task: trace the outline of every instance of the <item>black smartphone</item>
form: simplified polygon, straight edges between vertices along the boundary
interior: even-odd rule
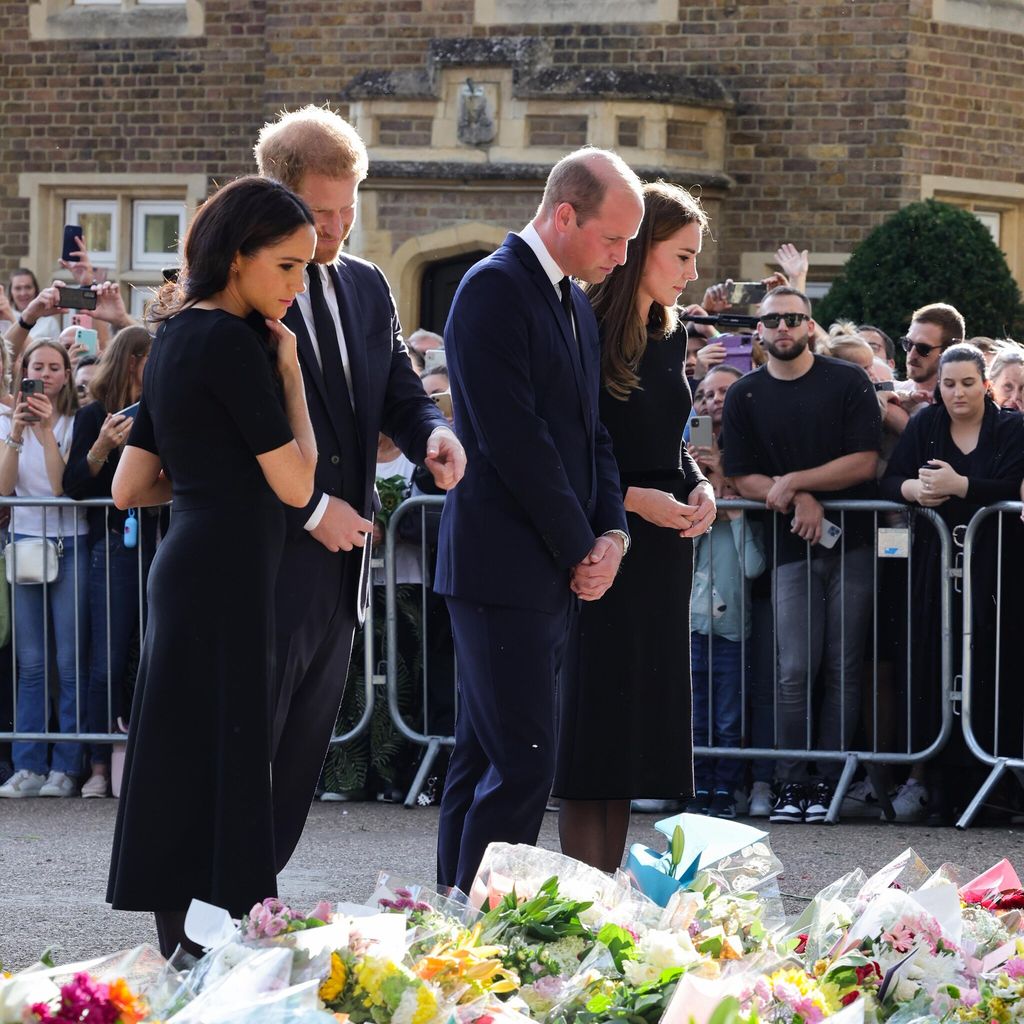
[[[77,286],[58,286],[58,302],[61,307],[66,308],[95,310],[97,306],[97,294],[92,288]]]
[[[760,303],[765,297],[767,290],[763,282],[734,282],[731,287],[729,295],[729,302],[735,306],[746,306]]]
[[[43,381],[39,379],[35,379],[23,378],[20,389],[22,396],[26,398],[30,395],[42,395],[44,390]],[[39,422],[39,417],[33,415],[26,417],[28,422],[34,423]]]
[[[125,416],[133,420],[136,418],[139,408],[139,402],[136,402],[114,413],[114,415],[118,415]]]
[[[79,249],[78,238],[84,238],[84,233],[81,225],[71,224],[64,225],[62,252],[62,260],[70,262],[79,262],[80,258],[77,254]]]

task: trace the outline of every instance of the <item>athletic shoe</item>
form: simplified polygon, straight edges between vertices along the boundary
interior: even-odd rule
[[[711,793],[707,790],[699,789],[685,806],[685,813],[690,814],[708,814],[711,800]]]
[[[54,770],[50,772],[44,784],[39,790],[38,795],[42,797],[57,797],[61,798],[75,796],[79,789],[76,779],[62,772]]]
[[[805,821],[811,823],[820,823],[825,821],[828,812],[834,796],[834,788],[831,784],[824,782],[819,782],[811,788],[805,811]]]
[[[734,796],[730,792],[723,790],[717,790],[714,794],[707,812],[709,816],[724,819],[734,819],[737,814]]]
[[[880,815],[881,820],[891,822],[907,823],[920,821],[925,819],[928,813],[929,795],[928,789],[915,779],[909,779],[900,786],[892,799],[893,817],[888,817],[883,810]]]
[[[24,770],[18,770],[0,789],[0,798],[21,798],[38,796],[41,789],[47,780],[43,775]]]
[[[673,814],[679,812],[682,806],[681,801],[675,800],[643,799],[633,799],[631,803],[631,809],[634,813],[651,814]]]
[[[4,784],[14,775],[14,769],[10,762],[6,760],[0,760],[0,785]]]
[[[841,805],[841,817],[877,817],[880,809],[880,803],[869,779],[866,778],[851,785]]]
[[[782,786],[780,794],[776,800],[770,815],[770,822],[783,822],[800,823],[804,821],[806,802],[804,787],[796,783],[787,783]]]
[[[109,780],[107,776],[98,774],[92,774],[88,780],[84,783],[81,789],[81,796],[86,799],[95,798],[106,798],[109,794]]]
[[[320,794],[319,800],[322,802],[361,802],[373,799],[367,789],[359,789],[349,791],[334,791],[326,790]]]
[[[767,817],[771,815],[775,800],[770,784],[764,781],[755,781],[751,789],[749,804],[749,817]]]

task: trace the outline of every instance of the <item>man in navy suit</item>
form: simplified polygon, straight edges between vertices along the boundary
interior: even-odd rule
[[[555,767],[555,682],[579,600],[597,600],[612,583],[629,541],[617,470],[609,438],[597,417],[600,357],[597,323],[585,294],[570,278],[596,283],[625,261],[627,242],[637,233],[644,211],[640,182],[617,155],[586,148],[566,157],[552,169],[536,218],[518,235],[511,233],[497,251],[474,266],[460,284],[444,334],[457,432],[469,455],[465,480],[447,499],[441,522],[436,590],[447,596],[458,658],[460,699],[456,738],[440,812],[438,847],[438,881],[468,891],[487,844],[494,841],[533,844],[538,835]]]
[[[289,536],[282,559],[277,588],[277,679],[272,770],[277,870],[287,863],[301,835],[341,702],[356,624],[361,622],[368,591],[368,561],[374,508],[376,452],[379,432],[389,435],[412,461],[424,464],[445,491],[459,482],[465,467],[465,451],[421,384],[410,362],[388,283],[377,266],[340,252],[355,220],[358,185],[367,174],[368,160],[363,141],[345,120],[323,107],[309,106],[264,126],[254,150],[261,174],[278,179],[302,197],[313,211],[318,236],[314,260],[307,268],[305,289],[283,319],[295,335],[319,455],[313,496],[307,508],[289,511]]]

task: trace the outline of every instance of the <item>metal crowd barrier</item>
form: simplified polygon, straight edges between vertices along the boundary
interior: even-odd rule
[[[1014,722],[1004,715],[1003,696],[1011,686],[1018,694],[1021,688],[1019,676],[1006,680],[1002,671],[1003,632],[1002,627],[1004,591],[1003,572],[1005,539],[1004,518],[1007,513],[1019,520],[1023,505],[1019,502],[1003,502],[979,509],[967,526],[963,538],[963,665],[962,727],[965,741],[972,754],[983,764],[991,767],[990,773],[955,825],[962,829],[968,827],[1004,775],[1011,773],[1024,788],[1024,714]],[[995,613],[994,674],[992,680],[992,734],[988,744],[978,737],[978,728],[984,724],[977,706],[981,695],[978,691],[986,682],[976,670],[978,644],[985,642],[976,635],[975,612],[984,600],[994,596]],[[992,516],[998,516],[995,561],[995,595],[978,594],[974,569],[979,553],[979,532]],[[1021,728],[1022,737],[1015,749],[1001,749],[1000,725]]]
[[[766,708],[754,705],[748,673],[751,666],[745,605],[741,607],[741,662],[743,673],[741,688],[742,746],[723,747],[695,741],[694,755],[760,761],[790,760],[803,762],[838,763],[842,766],[826,821],[835,822],[858,765],[864,765],[884,810],[892,812],[879,771],[882,766],[910,765],[931,759],[947,742],[954,728],[954,704],[959,695],[953,690],[952,619],[953,542],[943,520],[931,509],[917,509],[910,513],[904,504],[873,501],[825,501],[825,511],[842,531],[835,549],[845,567],[847,514],[857,513],[872,516],[872,609],[870,630],[863,640],[864,660],[872,666],[871,687],[872,744],[840,744],[834,749],[818,749],[814,742],[813,715],[807,715],[804,745],[780,749],[777,704],[778,676],[777,639],[773,635],[772,680]],[[940,615],[939,623],[940,671],[935,688],[940,704],[938,729],[916,745],[913,741],[914,720],[909,680],[913,670],[914,644],[910,632],[910,584],[913,568],[913,531],[922,528],[935,530],[939,541]],[[880,563],[887,557],[906,562],[905,648],[906,699],[902,717],[907,740],[899,747],[879,744],[879,721],[890,714],[880,697],[879,666],[879,625]],[[412,807],[442,748],[454,745],[454,737],[429,731],[430,675],[426,622],[427,586],[423,588],[422,685],[423,711],[419,722],[406,722],[399,709],[395,658],[387,657],[387,695],[393,723],[405,738],[426,748],[419,770],[404,803]],[[397,613],[395,555],[400,525],[407,516],[419,513],[423,538],[427,510],[443,508],[444,497],[419,496],[404,501],[392,514],[387,531],[385,555],[386,582],[387,650],[393,652],[397,643]],[[749,513],[765,513],[763,504],[740,500],[719,501],[720,511],[740,510],[745,538]],[[765,713],[771,714],[771,743],[756,745],[751,740],[751,718],[759,715],[763,726]],[[809,657],[805,691],[808,707],[814,707],[818,680],[811,674]],[[425,539],[420,548],[422,578],[429,581],[431,572]],[[709,722],[714,704],[712,679],[714,648],[709,644]],[[776,515],[769,541],[777,550],[780,530],[790,528]],[[910,525],[890,527],[879,518],[888,513],[901,517]],[[839,683],[841,707],[853,682],[846,680],[844,667]],[[841,643],[845,646],[845,597],[841,599]],[[812,608],[807,598],[807,643],[810,648]],[[809,544],[804,558],[808,580],[813,569]],[[708,596],[713,597],[713,561]],[[728,528],[723,516],[714,528]],[[889,548],[879,551],[879,536]]]

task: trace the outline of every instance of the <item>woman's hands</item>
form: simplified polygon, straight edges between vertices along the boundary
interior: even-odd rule
[[[944,503],[951,497],[966,497],[969,482],[968,478],[957,473],[948,462],[933,459],[919,470],[918,479],[906,479],[901,487],[901,493],[907,501],[919,504],[924,507],[936,507]]]
[[[280,320],[272,320],[268,318],[266,322],[277,357],[277,368],[282,377],[299,372],[299,366],[297,354],[297,340],[295,334],[288,329]]]
[[[124,444],[127,440],[133,424],[132,417],[120,414],[108,414],[105,418],[96,441],[91,448],[91,452],[97,460],[105,460],[112,451]]]
[[[47,433],[52,434],[54,411],[51,401],[44,393],[26,395],[19,392],[13,419],[11,438],[17,443],[21,443],[26,428],[31,428],[36,437],[42,442]]]
[[[681,537],[691,538],[701,535],[712,525],[716,514],[714,496],[710,485],[702,483],[693,489],[688,497],[689,504],[680,502],[670,493],[652,488],[629,487],[625,497],[625,508],[654,525],[676,530]]]

